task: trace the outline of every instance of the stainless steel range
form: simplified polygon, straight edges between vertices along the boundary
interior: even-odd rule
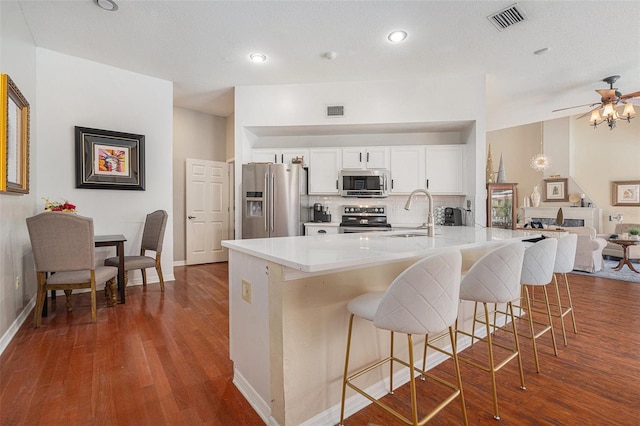
[[[391,225],[387,222],[386,207],[382,205],[370,206],[362,206],[350,205],[342,207],[342,220],[339,227],[339,233],[356,233],[380,231],[391,231]]]

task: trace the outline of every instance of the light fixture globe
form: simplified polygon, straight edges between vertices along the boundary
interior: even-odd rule
[[[539,171],[543,171],[549,167],[551,166],[551,160],[545,154],[541,153],[539,153],[532,157],[530,165],[534,170]]]

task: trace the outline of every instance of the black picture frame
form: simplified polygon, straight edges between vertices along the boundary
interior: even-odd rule
[[[142,135],[90,128],[75,126],[76,183],[76,188],[122,190],[145,190],[145,136]]]

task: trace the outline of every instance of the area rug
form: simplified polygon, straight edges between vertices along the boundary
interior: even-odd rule
[[[619,271],[612,269],[617,266],[619,262],[618,260],[612,260],[604,259],[605,265],[603,269],[597,272],[593,273],[574,271],[572,273],[583,275],[600,277],[610,279],[619,280],[637,283],[640,283],[640,274],[634,272],[626,265]],[[635,269],[640,271],[640,264],[637,263],[633,263]]]

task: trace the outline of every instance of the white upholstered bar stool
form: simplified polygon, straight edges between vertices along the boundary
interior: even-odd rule
[[[351,300],[347,307],[350,314],[341,401],[340,426],[344,420],[346,390],[348,386],[408,425],[422,425],[426,423],[451,402],[459,397],[461,405],[463,422],[467,425],[467,418],[456,350],[453,326],[458,314],[461,266],[461,255],[459,251],[447,251],[430,256],[415,263],[400,274],[384,292],[366,293]],[[393,364],[398,363],[410,369],[411,414],[407,417],[393,409],[383,402],[368,394],[353,382],[358,378],[388,362],[390,363],[389,394],[393,393]],[[390,355],[348,376],[351,347],[353,323],[355,316],[371,321],[376,328],[390,331]],[[427,342],[430,335],[439,334],[448,329],[452,351],[448,352],[439,348],[438,350],[449,355],[453,359],[457,383],[453,384],[417,368],[414,361],[413,334],[426,335]],[[418,418],[415,376],[416,372],[452,389],[448,397],[422,418]],[[409,362],[393,356],[393,337],[395,332],[407,334]]]
[[[474,319],[471,333],[459,329],[456,322],[456,332],[472,338],[472,346],[475,339],[485,342],[488,346],[488,365],[466,357],[462,354],[458,360],[490,373],[493,396],[494,419],[499,420],[496,378],[496,372],[509,362],[515,358],[518,364],[520,379],[520,388],[525,389],[524,377],[512,301],[519,299],[521,288],[520,280],[525,249],[522,242],[518,241],[501,246],[487,253],[476,262],[472,266],[463,277],[461,282],[460,299],[474,302]],[[494,312],[489,312],[488,304],[506,304],[505,315],[505,323],[502,328],[495,323],[496,319]],[[494,342],[491,332],[497,328],[509,332],[513,338],[513,342],[508,345]],[[504,359],[496,364],[494,349],[495,345],[509,352]],[[475,330],[476,322],[483,322],[487,337],[478,337]],[[483,311],[478,315],[478,303],[482,304]],[[493,317],[495,322],[490,323]]]
[[[552,280],[558,241],[556,238],[548,238],[537,242],[526,248],[523,263],[521,278],[522,287],[524,294],[525,306],[518,306],[522,309],[525,309],[529,325],[529,335],[519,333],[519,335],[532,340],[536,370],[539,374],[540,371],[536,340],[547,332],[550,332],[553,346],[554,353],[557,357],[557,348],[554,330],[553,330],[551,313],[546,285]],[[529,287],[542,287],[544,298],[544,310],[537,309],[533,309],[529,289]],[[545,322],[539,319],[534,319],[534,313],[541,314],[546,318]],[[535,331],[535,325],[541,325],[542,329]]]
[[[553,279],[554,279],[557,303],[551,303],[557,307],[558,313],[552,313],[552,316],[559,318],[565,347],[567,345],[566,328],[565,330],[564,317],[571,313],[574,333],[577,333],[577,329],[574,311],[571,296],[567,274],[573,270],[575,261],[577,246],[578,234],[569,234],[558,239]],[[563,276],[564,280],[567,299],[567,305],[563,306],[561,301],[560,290],[557,277],[559,274]]]

